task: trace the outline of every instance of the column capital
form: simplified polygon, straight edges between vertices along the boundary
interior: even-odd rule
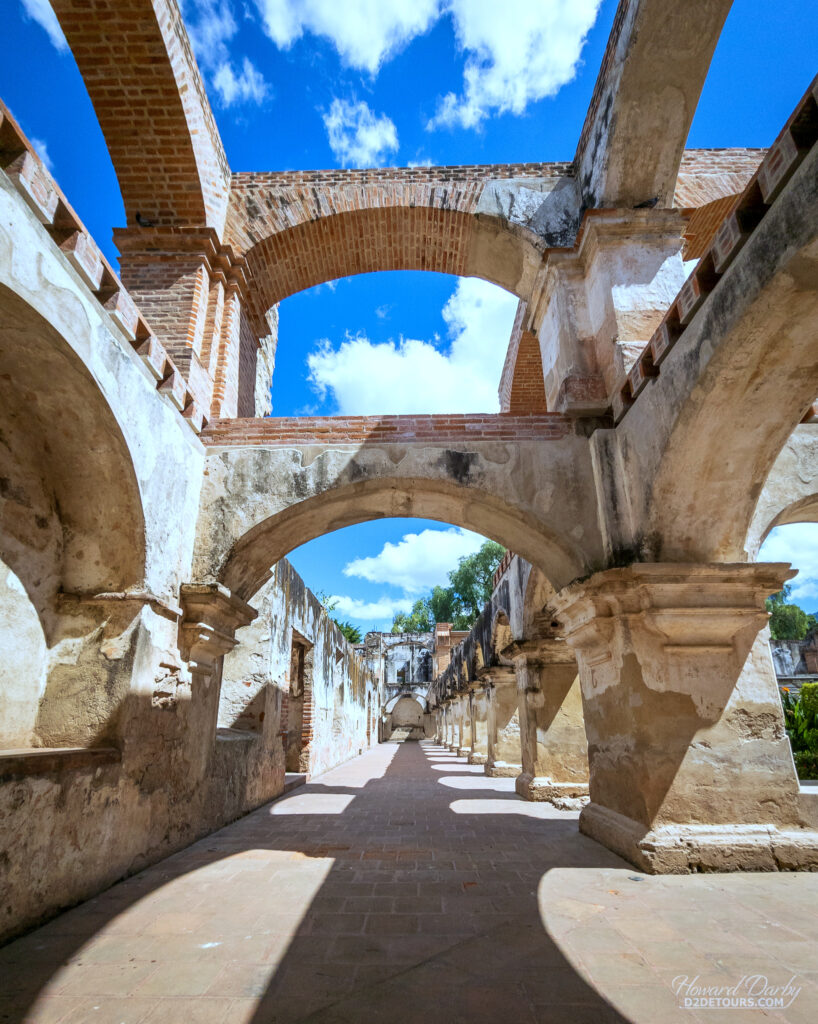
[[[587,650],[611,644],[616,625],[627,624],[631,632],[649,634],[666,655],[683,654],[717,654],[731,649],[736,636],[745,629],[752,630],[752,639],[768,618],[764,603],[767,596],[777,591],[796,574],[788,563],[636,563],[628,567],[607,570],[565,588],[552,599],[550,610],[562,626],[567,642],[576,649]]]
[[[539,667],[551,664],[574,664],[576,659],[573,650],[564,638],[552,634],[550,635],[536,636],[525,640],[515,641],[508,647],[503,652],[511,661],[516,671],[525,666]]]
[[[220,583],[191,583],[180,586],[180,603],[182,610],[179,645],[183,658],[191,663],[195,671],[211,675],[218,659],[236,646],[235,633],[237,629],[254,621],[259,614],[255,609]]]

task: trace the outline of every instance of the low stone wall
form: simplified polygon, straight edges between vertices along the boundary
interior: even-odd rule
[[[98,750],[44,750],[0,754],[0,941],[23,931],[282,794],[284,786],[285,707],[289,689],[290,650],[294,634],[312,649],[309,772],[318,775],[377,742],[377,729],[367,729],[367,710],[377,706],[372,677],[289,563],[281,562],[253,602],[260,614],[254,623],[237,632],[238,646],[226,657],[222,684],[198,685],[182,672],[169,672],[164,681],[144,678],[138,640],[129,693],[120,709],[118,730],[109,747]],[[156,627],[154,613],[143,607],[135,628],[141,637]]]

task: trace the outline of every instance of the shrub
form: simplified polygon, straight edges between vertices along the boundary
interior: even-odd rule
[[[785,725],[791,744],[797,772],[800,779],[818,779],[818,682],[804,684],[798,697],[794,699],[788,690],[783,693],[782,697]]]

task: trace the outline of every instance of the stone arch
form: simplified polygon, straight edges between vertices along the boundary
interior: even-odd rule
[[[557,588],[586,573],[602,551],[587,442],[574,434],[544,443],[533,440],[438,442],[321,444],[279,445],[249,444],[210,448],[202,489],[192,578],[199,581],[219,581],[246,600],[267,580],[271,566],[293,549],[317,537],[356,523],[392,517],[426,518],[463,527],[498,542],[540,568]]]
[[[390,713],[390,722],[391,730],[402,727],[407,727],[413,730],[423,730],[425,709],[421,702],[414,696],[403,695],[397,700]]]
[[[0,497],[0,555],[21,580],[42,617],[58,594],[87,594],[133,589],[143,584],[145,563],[145,527],[140,490],[127,444],[118,423],[97,382],[59,332],[21,297],[0,283],[0,414],[3,493]]]
[[[425,710],[425,698],[422,692],[414,689],[410,692],[403,692],[396,694],[385,704],[384,708],[385,714],[391,714],[398,702],[404,699],[415,701],[420,706],[422,710]]]
[[[818,424],[801,424],[788,440],[775,462],[767,478],[757,504],[747,537],[746,552],[751,560],[756,558],[760,547],[772,529],[778,526],[799,523],[818,523]]]
[[[529,559],[543,565],[557,581],[567,582],[581,572],[582,558],[571,544],[544,523],[537,523],[499,498],[453,482],[419,482],[413,488],[404,480],[388,478],[349,484],[297,502],[257,523],[233,544],[218,572],[219,580],[244,599],[249,598],[269,577],[270,566],[298,546],[334,530],[379,518],[406,517],[430,519],[470,529],[498,542],[525,552]]]
[[[522,614],[522,638],[527,639],[537,635],[542,614],[548,603],[555,593],[554,588],[544,574],[538,568],[531,566],[525,586]]]
[[[118,698],[112,681],[120,654],[102,657],[98,650],[107,636],[127,634],[120,645],[132,657],[135,634],[129,626],[139,606],[120,598],[145,586],[146,538],[140,491],[127,443],[100,386],[63,336],[33,306],[7,286],[0,284],[0,562],[4,571],[2,617],[28,669],[39,681],[27,689],[26,726],[16,729],[16,746],[28,746],[35,737],[44,745],[78,744],[99,736],[109,723]],[[64,641],[74,644],[68,660],[52,655]],[[75,698],[88,712],[88,716],[78,706],[67,713],[64,708]],[[24,636],[26,652],[19,649]]]
[[[707,296],[663,362],[659,376],[639,396],[618,428],[621,449],[641,450],[628,469],[642,487],[634,506],[642,505],[644,530],[640,539],[645,559],[661,561],[745,561],[745,545],[759,496],[774,463],[818,393],[818,195],[818,144],[813,146],[722,276],[709,282]],[[708,254],[697,269],[697,281],[706,281],[714,262]],[[751,185],[743,199],[750,207],[754,201]]]
[[[491,646],[492,659],[495,663],[499,658],[503,650],[509,646],[513,641],[513,634],[509,615],[504,609],[500,609],[495,612],[492,623]]]

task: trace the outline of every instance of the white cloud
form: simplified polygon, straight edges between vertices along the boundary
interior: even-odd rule
[[[402,338],[397,342],[376,343],[361,335],[347,337],[336,350],[326,338],[307,358],[310,381],[322,400],[331,392],[340,414],[384,414],[454,412],[495,412],[499,409],[497,392],[504,359],[518,303],[516,297],[493,285],[478,279],[459,279],[455,291],[442,311],[452,339],[447,350],[442,352],[428,341]]]
[[[394,124],[387,115],[376,116],[366,102],[345,101],[335,98],[323,118],[330,146],[336,159],[345,167],[349,166],[362,167],[381,166],[386,160],[387,154],[398,150],[398,135]]]
[[[188,33],[198,60],[204,66],[212,68],[230,59],[227,44],[236,34],[237,26],[229,3],[220,3],[215,0],[193,0],[194,10],[189,13],[190,1],[183,5]]]
[[[69,48],[66,40],[55,13],[48,0],[22,0],[22,5],[27,16],[41,26],[47,33],[54,47],[61,52],[67,52]]]
[[[417,35],[426,31],[440,14],[439,0],[256,0],[268,36],[280,48],[287,49],[307,31],[331,40],[345,64],[374,74],[385,60],[393,56]]]
[[[237,103],[262,103],[272,91],[261,73],[246,56],[241,60],[241,71],[236,72],[228,44],[239,31],[230,4],[221,0],[194,0],[191,9],[189,0],[185,10],[187,28],[196,57],[201,67],[209,76],[223,106],[227,107]]]
[[[46,167],[53,176],[54,170],[54,165],[47,148],[46,142],[40,138],[32,136],[29,140],[34,150],[38,155]]]
[[[219,66],[212,80],[224,106],[230,106],[237,102],[252,102],[258,104],[264,100],[269,91],[269,87],[261,74],[245,56],[239,76],[235,74],[231,64],[226,62]]]
[[[781,562],[791,562],[794,568],[799,570],[798,575],[791,581],[792,591],[790,600],[797,604],[801,604],[810,610],[818,604],[818,524],[806,523],[787,525],[773,529],[765,540],[758,554],[758,561]]]
[[[267,35],[278,46],[286,49],[308,32],[329,39],[346,65],[375,74],[382,65],[442,17],[451,17],[459,51],[466,53],[462,94],[451,92],[442,98],[428,127],[455,126],[474,128],[492,114],[509,112],[520,115],[529,103],[554,94],[574,77],[586,35],[594,23],[601,0],[506,0],[502,3],[487,0],[289,0],[256,0]]]
[[[408,533],[396,544],[387,542],[377,556],[358,558],[344,566],[344,575],[358,577],[374,583],[384,583],[400,587],[409,594],[417,594],[430,590],[433,586],[445,583],[449,572],[456,567],[460,558],[476,552],[485,541],[484,537],[466,530],[453,527],[441,530],[426,529],[419,533]]]
[[[459,45],[466,53],[463,95],[449,93],[440,101],[436,115],[426,127],[433,128],[440,126],[475,128],[489,115],[507,113],[522,114],[529,103],[553,95],[574,77],[586,35],[594,23],[601,0],[506,0],[502,3],[477,3],[472,0],[448,0],[447,6],[452,16]]]
[[[405,613],[411,611],[412,599],[407,597],[397,598],[383,596],[375,601],[368,601],[341,595],[332,595],[330,601],[335,604],[332,613],[335,618],[342,619],[347,618],[359,621],[368,620],[386,620],[391,619],[399,612]]]

